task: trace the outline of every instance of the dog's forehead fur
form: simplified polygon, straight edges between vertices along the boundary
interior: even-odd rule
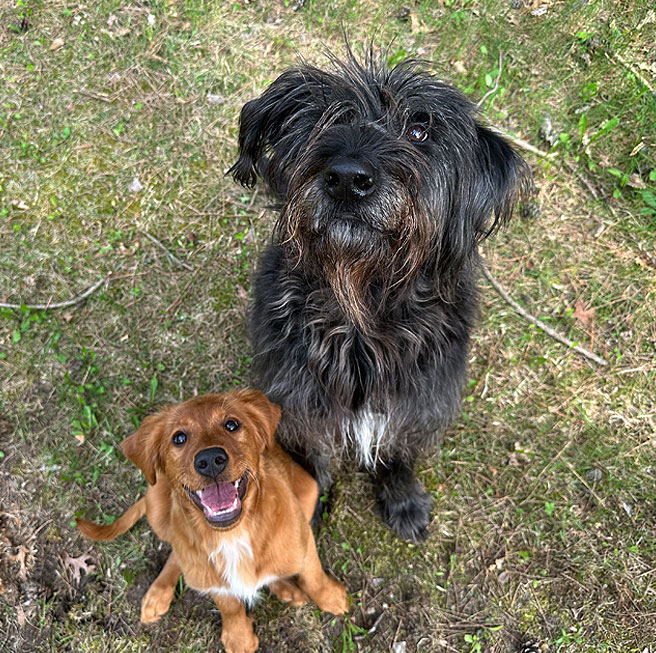
[[[168,413],[168,420],[172,425],[181,426],[196,426],[200,428],[212,429],[221,425],[226,419],[229,411],[230,403],[225,396],[219,395],[204,395],[204,396],[193,398],[183,403],[172,407]]]
[[[394,123],[400,130],[409,123],[420,118],[430,123],[441,120],[461,124],[470,123],[476,109],[460,91],[429,74],[424,63],[416,60],[404,61],[390,70],[383,64],[371,60],[363,67],[355,59],[349,58],[345,63],[334,58],[332,70],[323,70],[313,66],[297,67],[282,74],[275,83],[281,85],[293,85],[295,89],[288,99],[292,100],[294,94],[298,99],[297,112],[309,122],[318,122],[324,114],[329,113],[332,120],[351,123],[364,122],[378,124],[387,128]],[[303,101],[303,96],[311,97],[311,105]]]

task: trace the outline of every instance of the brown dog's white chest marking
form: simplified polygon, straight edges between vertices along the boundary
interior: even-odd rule
[[[259,598],[258,593],[260,589],[277,581],[278,577],[274,575],[263,575],[258,577],[255,568],[254,559],[249,536],[245,534],[231,539],[227,538],[220,543],[216,550],[211,553],[209,557],[210,562],[215,565],[227,585],[221,586],[216,586],[206,589],[204,593],[221,596],[233,596],[252,606]]]

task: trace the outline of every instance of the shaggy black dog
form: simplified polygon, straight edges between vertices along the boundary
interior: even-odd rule
[[[260,176],[282,202],[271,246],[264,252],[256,278],[250,322],[256,384],[284,410],[278,436],[287,449],[302,459],[324,489],[330,484],[329,458],[347,451],[375,475],[382,518],[401,537],[416,541],[426,537],[431,500],[413,476],[417,455],[434,445],[459,411],[461,389],[465,379],[470,335],[477,313],[477,244],[508,218],[531,176],[524,162],[503,139],[476,121],[476,108],[459,91],[427,74],[420,63],[409,60],[389,70],[371,57],[361,66],[349,52],[347,62],[333,61],[330,71],[304,65],[281,74],[259,98],[245,104],[241,113],[238,160],[231,170],[236,180],[251,188]]]

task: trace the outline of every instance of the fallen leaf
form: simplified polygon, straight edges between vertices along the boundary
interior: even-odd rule
[[[64,40],[61,38],[56,38],[52,43],[50,47],[51,52],[60,48],[64,45]]]
[[[87,563],[89,557],[87,554],[83,554],[73,559],[68,553],[65,553],[64,562],[65,567],[71,571],[74,582],[79,582],[83,571],[87,576],[95,570],[95,565]]]
[[[575,305],[575,309],[573,313],[573,317],[582,324],[587,327],[592,323],[594,319],[594,314],[597,308],[586,308],[581,299],[578,299]]]
[[[20,545],[18,551],[16,555],[8,556],[8,560],[12,562],[19,562],[20,568],[18,574],[19,578],[23,581],[27,579],[26,554],[30,551],[25,545]]]
[[[240,300],[244,301],[244,302],[248,301],[249,297],[247,292],[240,284],[237,288],[236,294]]]
[[[638,189],[645,189],[648,187],[639,175],[634,173],[634,174],[630,175],[627,181],[627,185],[633,188]]]
[[[25,612],[21,605],[19,603],[17,606],[17,612],[16,617],[18,625],[22,628],[25,625],[26,621],[26,617]]]

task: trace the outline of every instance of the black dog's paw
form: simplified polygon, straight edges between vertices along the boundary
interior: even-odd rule
[[[385,523],[401,538],[413,542],[419,542],[425,540],[429,534],[427,528],[430,522],[430,512],[433,502],[432,498],[418,483],[406,493],[402,494],[385,492],[384,490],[380,493],[378,505],[381,516]]]

